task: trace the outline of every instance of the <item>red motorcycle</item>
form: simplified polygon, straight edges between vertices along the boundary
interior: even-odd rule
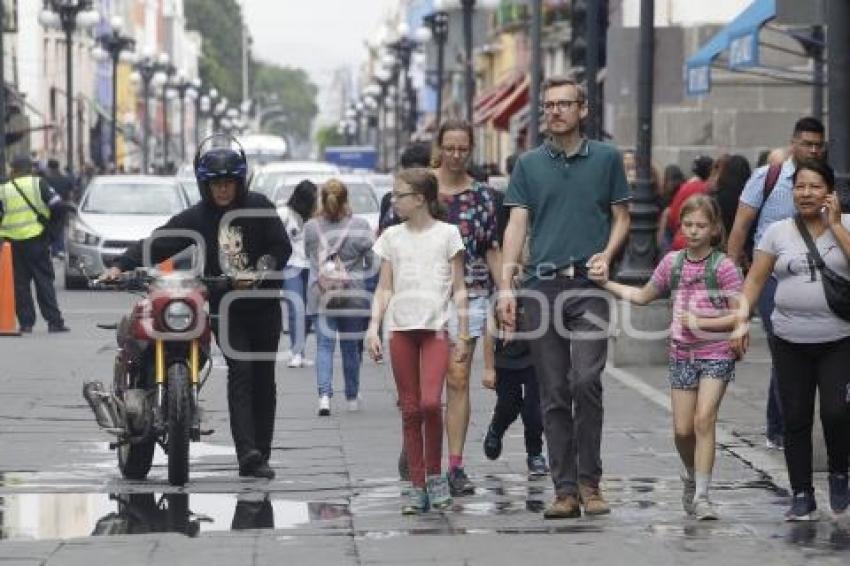
[[[150,471],[156,443],[161,446],[168,459],[168,480],[171,485],[182,486],[189,480],[189,445],[214,431],[202,429],[199,394],[212,368],[210,360],[211,330],[210,317],[205,307],[210,286],[231,286],[228,276],[201,277],[185,272],[161,273],[138,270],[111,282],[91,282],[92,289],[121,289],[140,294],[142,298],[133,305],[131,312],[117,324],[97,326],[116,331],[118,349],[114,361],[112,390],[107,392],[100,381],[84,383],[83,393],[101,427],[118,438],[109,447],[117,450],[119,468],[124,478],[138,480],[145,479]]]

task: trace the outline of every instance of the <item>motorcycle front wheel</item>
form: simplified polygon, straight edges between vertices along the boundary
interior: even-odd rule
[[[185,363],[177,362],[169,366],[167,374],[167,439],[168,477],[170,485],[181,486],[188,482],[189,474],[189,456],[190,430],[192,418],[192,409],[191,386],[189,376],[189,369]]]

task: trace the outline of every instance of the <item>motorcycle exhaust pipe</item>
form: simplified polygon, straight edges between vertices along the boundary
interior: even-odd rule
[[[118,420],[115,405],[112,401],[110,394],[105,391],[103,384],[99,381],[84,382],[83,389],[83,395],[93,412],[100,427],[107,429],[115,429],[119,428]]]

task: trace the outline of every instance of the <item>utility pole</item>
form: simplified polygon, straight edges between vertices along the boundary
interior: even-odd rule
[[[600,113],[602,109],[598,106],[600,98],[597,78],[600,66],[601,53],[600,48],[600,3],[593,0],[587,3],[586,22],[586,29],[587,39],[585,73],[587,89],[587,101],[589,112],[587,123],[587,136],[591,139],[600,139]]]
[[[5,74],[5,47],[4,40],[6,24],[5,3],[0,8],[0,180],[5,181],[6,175],[6,97]]]
[[[539,112],[541,101],[542,63],[541,33],[542,23],[542,0],[532,0],[531,41],[532,45],[531,54],[531,66],[529,96],[529,117],[527,149],[536,148],[540,141],[539,124]]]
[[[829,110],[828,121],[829,146],[830,160],[835,171],[837,187],[844,206],[850,205],[850,110],[846,93],[850,92],[850,35],[850,4],[845,0],[828,0],[826,21],[830,23],[827,32],[827,56],[828,106]]]

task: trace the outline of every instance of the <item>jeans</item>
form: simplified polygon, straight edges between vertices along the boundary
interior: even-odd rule
[[[543,330],[542,336],[528,340],[540,391],[542,412],[554,488],[558,496],[576,495],[579,483],[597,487],[603,473],[600,454],[603,419],[603,390],[601,379],[607,356],[610,308],[603,291],[584,278],[557,277],[541,281],[534,291],[541,292],[546,299],[529,297],[520,300],[525,312],[519,328],[526,331]],[[558,325],[565,331],[559,333]]]
[[[309,268],[288,267],[284,268],[283,290],[290,296],[285,296],[282,302],[286,305],[291,354],[303,354],[305,348],[306,336],[310,331],[311,326],[314,322],[314,315],[306,315],[307,295],[306,297],[309,272]]]
[[[850,376],[847,369],[850,365],[850,338],[828,343],[792,343],[774,336],[771,340],[785,420],[784,452],[792,489],[795,493],[812,490],[812,430],[816,389],[820,394],[820,414],[827,451],[829,473],[847,474],[850,451]]]
[[[494,433],[499,436],[503,436],[511,424],[521,415],[524,428],[524,435],[526,451],[528,456],[536,456],[542,453],[543,422],[541,413],[539,391],[535,372],[533,367],[514,369],[497,368],[496,392],[497,400],[490,425]]]
[[[44,233],[37,237],[25,240],[12,241],[14,287],[17,319],[21,328],[32,328],[36,321],[36,314],[30,285],[34,282],[37,301],[42,315],[50,327],[60,327],[65,324],[58,305],[54,283],[55,276],[50,254],[48,236]]]
[[[770,381],[766,411],[767,426],[766,435],[769,439],[773,440],[784,436],[784,428],[775,360],[771,368]],[[758,301],[758,311],[768,338],[768,343],[773,358],[772,345],[773,330],[771,316],[775,306],[775,296],[777,285],[776,277],[770,276],[766,282]]]
[[[317,356],[316,365],[318,392],[319,396],[333,397],[333,366],[334,354],[338,333],[348,335],[340,338],[340,344],[345,385],[345,391],[346,399],[353,400],[357,398],[359,390],[359,375],[362,358],[362,334],[365,330],[368,322],[363,316],[330,316],[323,314],[318,316],[317,327]]]

